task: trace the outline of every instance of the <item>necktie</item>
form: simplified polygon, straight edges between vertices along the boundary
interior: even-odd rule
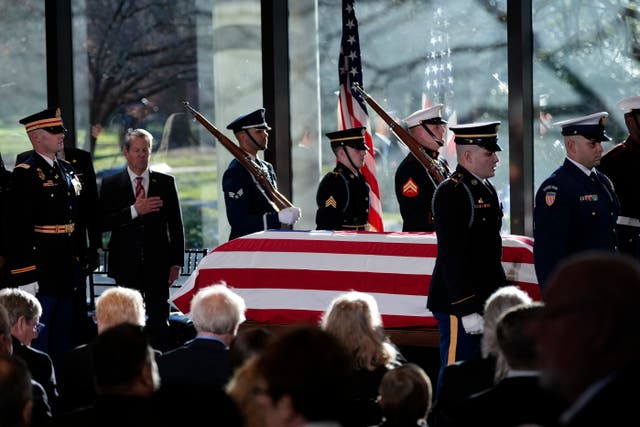
[[[136,199],[140,197],[144,197],[145,195],[145,191],[142,182],[143,177],[139,176],[138,176],[134,179],[136,179],[136,183],[135,194]]]

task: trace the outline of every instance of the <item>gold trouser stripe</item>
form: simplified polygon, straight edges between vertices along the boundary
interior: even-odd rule
[[[457,342],[458,334],[458,320],[456,316],[449,315],[450,324],[449,327],[450,331],[449,336],[449,345],[447,359],[447,366],[455,363],[456,359]]]
[[[18,274],[36,270],[36,266],[34,265],[32,265],[30,266],[17,269],[13,269],[11,270],[11,274]]]

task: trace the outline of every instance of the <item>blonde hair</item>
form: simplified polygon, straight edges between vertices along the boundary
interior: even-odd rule
[[[340,295],[332,301],[329,308],[323,315],[321,321],[321,327],[336,337],[347,349],[354,359],[355,369],[363,369],[373,370],[379,367],[389,365],[396,360],[398,353],[394,346],[389,341],[385,334],[377,303],[371,295],[356,291],[352,291]]]
[[[230,334],[235,335],[238,327],[245,319],[246,304],[243,298],[229,289],[223,280],[213,285],[200,289],[194,296],[191,301],[190,310],[190,315],[194,326],[197,331],[209,332],[217,335]]]
[[[96,317],[98,332],[99,333],[111,327],[121,323],[130,323],[141,326],[145,326],[145,319],[146,315],[143,298],[141,294],[138,290],[117,286],[109,288],[102,293],[96,301]]]

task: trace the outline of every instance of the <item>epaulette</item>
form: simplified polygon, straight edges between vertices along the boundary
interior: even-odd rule
[[[18,168],[28,169],[27,170],[32,166],[26,163],[22,163],[15,166]]]
[[[451,175],[449,179],[453,182],[455,186],[458,186],[462,182],[464,178],[464,174],[460,173],[462,172],[457,172],[452,175]]]

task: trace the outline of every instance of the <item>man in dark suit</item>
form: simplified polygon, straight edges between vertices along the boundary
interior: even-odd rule
[[[223,174],[222,185],[225,201],[227,218],[231,227],[229,240],[259,231],[270,229],[279,229],[284,225],[293,225],[301,217],[301,210],[296,207],[288,207],[277,211],[254,177],[237,159],[233,159]],[[277,179],[273,166],[269,163],[258,158],[258,152],[266,150],[268,146],[268,132],[271,128],[267,124],[265,118],[265,110],[262,108],[239,117],[230,123],[226,128],[233,131],[241,149],[265,171],[267,178],[276,189]]]
[[[122,171],[104,179],[100,192],[101,211],[104,231],[110,231],[108,268],[110,276],[120,285],[140,290],[144,296],[148,318],[148,326],[153,347],[163,350],[168,344],[169,288],[177,279],[183,264],[185,244],[181,210],[174,176],[150,170],[149,165],[153,136],[145,129],[136,129],[130,132],[124,144],[123,152],[128,164]]]
[[[67,145],[57,153],[57,158],[64,160],[71,164],[82,185],[82,189],[78,201],[78,217],[75,234],[77,241],[77,245],[84,275],[90,274],[99,266],[98,249],[102,247],[102,235],[99,222],[98,209],[98,197],[96,177],[91,154],[84,150]],[[87,314],[87,288],[85,279],[85,286],[80,285],[74,293],[73,334],[73,344],[78,345],[88,342],[95,334],[95,328]],[[32,154],[33,150],[17,154],[15,165],[20,164]]]
[[[619,209],[618,199],[612,183],[607,176],[597,170],[603,151],[602,142],[611,140],[605,133],[605,123],[608,113],[600,112],[585,116],[554,123],[562,129],[566,154],[563,165],[557,169],[541,184],[536,193],[534,212],[534,263],[539,285],[543,287],[558,262],[572,254],[587,250],[597,249],[618,252],[617,221]]]
[[[183,346],[167,352],[158,358],[159,371],[163,388],[178,391],[191,389],[196,386],[205,389],[223,388],[231,376],[231,370],[229,348],[232,341],[237,334],[239,325],[245,320],[245,314],[246,306],[243,298],[227,288],[223,282],[200,289],[192,299],[190,312],[197,334],[195,338]]]
[[[440,338],[440,376],[446,366],[458,360],[477,359],[481,357],[481,338],[483,330],[483,308],[487,298],[497,289],[507,283],[501,261],[502,251],[501,229],[503,213],[495,188],[487,179],[494,176],[498,161],[497,151],[502,150],[496,141],[500,122],[484,123],[474,123],[449,127],[455,134],[456,152],[458,165],[454,173],[437,187],[433,197],[433,209],[438,246],[438,252],[428,294],[427,308],[433,313],[438,323]]]
[[[83,185],[70,163],[56,158],[56,153],[62,149],[65,131],[60,109],[51,108],[21,119],[34,150],[33,154],[15,167],[12,173],[7,212],[7,235],[13,249],[7,254],[13,285],[27,287],[38,296],[43,309],[41,320],[46,326],[33,343],[33,347],[49,353],[58,372],[62,370],[64,354],[72,347],[72,335],[74,294],[83,283],[82,268],[76,228],[79,220],[79,200]]]

